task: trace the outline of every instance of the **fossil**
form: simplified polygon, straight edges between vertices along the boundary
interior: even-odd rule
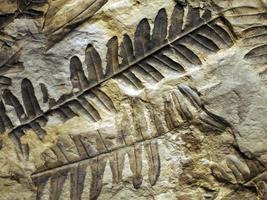
[[[66,1],[58,0],[59,1],[49,2],[50,5],[45,17],[45,21],[43,27],[43,31],[47,37],[47,49],[51,48],[55,44],[61,40],[70,32],[79,25],[87,19],[91,17],[103,6],[109,1],[105,0],[101,0],[79,1],[74,2],[69,0]],[[61,15],[65,15],[64,19]]]
[[[82,23],[87,19],[91,17],[103,6],[107,3],[107,0],[93,0],[85,2],[81,1],[58,0],[54,1],[40,0],[23,0],[9,1],[4,0],[3,4],[4,8],[3,12],[0,13],[0,29],[3,29],[9,24],[18,18],[43,18],[42,31],[46,37],[47,50],[51,48],[58,42],[64,38],[67,34]],[[48,9],[46,11],[40,7],[47,5]],[[15,9],[5,11],[5,7],[9,8],[9,6]],[[62,15],[66,15],[65,16],[63,21]],[[68,10],[75,7],[74,9]]]
[[[12,106],[17,114],[20,124],[14,126],[12,122],[2,128],[4,130],[9,129],[8,131],[11,137],[21,150],[20,137],[23,136],[28,129],[33,129],[41,140],[45,134],[45,130],[43,128],[51,115],[59,115],[61,120],[65,121],[77,115],[81,115],[88,118],[92,121],[96,121],[101,118],[97,113],[98,106],[102,105],[111,111],[115,110],[111,99],[103,92],[99,86],[106,81],[111,78],[119,80],[137,89],[142,89],[146,81],[151,80],[158,83],[165,75],[164,70],[170,72],[174,72],[181,75],[186,73],[187,69],[193,68],[195,66],[201,65],[203,59],[211,53],[215,53],[221,49],[232,46],[236,38],[229,23],[223,17],[219,16],[212,17],[211,11],[207,9],[200,13],[200,8],[194,8],[190,6],[185,7],[178,4],[174,8],[169,27],[166,11],[165,9],[161,9],[155,19],[151,36],[150,33],[150,26],[147,19],[143,19],[138,25],[135,32],[134,41],[127,35],[124,35],[122,43],[118,45],[118,39],[116,36],[110,39],[107,44],[108,51],[106,56],[107,64],[105,72],[102,71],[102,63],[99,54],[90,43],[85,52],[85,56],[88,72],[88,78],[82,68],[80,59],[76,56],[72,57],[70,61],[71,81],[73,86],[73,90],[72,94],[66,94],[47,110],[43,111],[36,100],[35,93],[29,80],[22,81],[21,87],[21,91],[26,112],[24,110],[22,105],[9,89],[5,90],[3,97],[5,104]],[[7,114],[4,111],[0,120],[4,126],[10,120]],[[89,103],[94,97],[98,103],[95,108]],[[172,60],[171,55],[179,56],[179,61]],[[187,15],[183,10],[188,9]]]
[[[6,13],[0,14],[0,29],[4,28],[7,24],[11,23],[14,19],[23,17],[32,18],[38,18],[44,15],[43,11],[38,10],[38,7],[36,10],[36,6],[43,5],[47,3],[47,0],[18,0],[14,1],[11,1],[6,3],[15,4],[16,4],[16,10],[12,13]],[[4,1],[3,4],[5,3]]]
[[[1,89],[10,86],[12,83],[12,79],[5,75],[13,73],[17,73],[24,70],[24,68],[23,64],[19,59],[22,47],[22,45],[18,42],[14,38],[3,32],[0,32],[0,87]]]
[[[60,141],[54,146],[42,153],[42,156],[45,162],[36,172],[32,174],[32,179],[37,187],[36,199],[41,199],[43,194],[43,190],[46,185],[50,183],[49,196],[50,199],[58,199],[61,194],[62,188],[66,180],[70,177],[71,185],[70,199],[81,199],[84,187],[87,187],[85,181],[85,177],[90,166],[92,179],[90,185],[90,195],[89,199],[97,199],[102,189],[102,181],[107,163],[109,163],[112,173],[113,183],[119,183],[122,179],[123,168],[126,154],[128,155],[130,166],[133,175],[132,182],[135,189],[139,188],[143,181],[142,163],[144,158],[143,153],[144,148],[149,168],[149,181],[151,185],[155,184],[160,174],[160,160],[157,139],[162,136],[175,129],[192,124],[204,126],[217,131],[224,131],[231,128],[231,125],[222,118],[208,111],[201,101],[196,91],[185,85],[179,85],[177,90],[172,91],[164,102],[165,117],[165,121],[156,120],[153,109],[149,106],[135,99],[131,101],[131,105],[132,109],[127,109],[131,114],[124,114],[117,128],[108,135],[102,134],[100,130],[79,135],[70,135],[71,140],[77,151],[70,154],[66,149],[64,141]],[[168,130],[163,133],[159,125],[167,124]],[[149,112],[149,117],[137,114]]]
[[[245,156],[241,156],[244,158],[239,158],[235,155],[227,155],[225,161],[219,164],[215,164],[212,166],[213,174],[221,181],[230,182],[228,183],[237,184],[241,184],[246,187],[255,187],[263,200],[267,198],[267,174],[266,167],[256,159],[248,159],[243,157]]]
[[[85,50],[84,62],[77,56],[71,57],[69,67],[72,92],[62,96],[57,100],[50,98],[49,92],[45,84],[39,84],[43,97],[43,103],[48,104],[49,108],[45,110],[37,99],[32,82],[25,77],[20,84],[21,101],[9,88],[4,89],[0,104],[0,133],[8,133],[25,160],[29,161],[30,148],[27,143],[21,143],[21,138],[29,130],[33,130],[41,141],[45,138],[46,132],[45,128],[52,116],[64,122],[76,116],[82,117],[93,123],[104,120],[100,110],[111,113],[114,118],[118,115],[122,116],[115,126],[107,133],[103,134],[101,129],[93,130],[85,130],[85,133],[77,134],[70,133],[67,137],[74,149],[70,152],[65,140],[59,139],[56,144],[48,148],[41,154],[44,164],[38,167],[31,177],[33,182],[37,188],[36,199],[43,199],[45,187],[49,192],[49,199],[60,199],[64,185],[68,180],[70,184],[70,199],[81,199],[85,189],[90,183],[90,194],[89,199],[97,199],[102,191],[104,174],[109,164],[113,183],[120,183],[123,178],[123,167],[127,156],[129,160],[133,187],[139,189],[144,181],[144,160],[148,165],[148,180],[151,185],[155,185],[160,175],[161,165],[158,140],[165,135],[184,127],[194,126],[202,130],[210,130],[221,133],[227,131],[232,132],[234,127],[223,118],[210,111],[200,97],[200,92],[193,87],[186,84],[178,84],[177,88],[169,92],[167,96],[158,96],[162,104],[152,106],[151,102],[129,97],[128,104],[118,110],[113,99],[102,88],[103,84],[112,78],[117,83],[128,87],[136,91],[146,90],[146,85],[158,83],[170,74],[174,74],[178,77],[188,77],[187,72],[195,68],[200,68],[210,54],[232,47],[240,35],[242,44],[251,44],[256,45],[246,53],[244,58],[255,63],[266,63],[266,45],[263,41],[266,37],[266,26],[250,26],[238,35],[228,19],[233,18],[238,21],[244,17],[260,19],[264,14],[258,13],[243,15],[244,10],[255,11],[254,7],[245,7],[231,8],[215,16],[210,10],[177,4],[174,9],[169,22],[166,10],[160,9],[154,21],[152,30],[149,20],[145,18],[138,24],[133,38],[125,34],[121,41],[116,35],[107,42],[106,66],[104,66],[100,55],[93,44],[88,44]],[[256,187],[262,198],[266,198],[266,174],[265,167],[257,161],[247,159],[242,155],[245,162],[235,156],[228,156],[223,166],[218,164],[212,167],[213,173],[218,179],[237,185],[241,184],[247,187]],[[62,23],[60,28],[51,26],[51,32],[63,29],[76,23],[75,19],[69,24]],[[84,180],[90,171],[91,178],[90,182]],[[157,115],[158,110],[163,110],[162,116]],[[15,65],[20,61],[10,62]]]
[[[257,63],[267,63],[267,59],[266,61],[267,55],[267,44],[265,43],[267,36],[267,26],[266,26],[260,25],[262,26],[254,26],[250,27],[243,31],[244,38],[244,42],[247,43],[251,43],[255,45],[257,45],[247,53],[246,52],[245,58]]]

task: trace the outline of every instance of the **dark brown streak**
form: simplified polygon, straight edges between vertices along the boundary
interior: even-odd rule
[[[48,12],[51,6],[51,3],[50,5],[51,2],[48,2],[48,5],[47,12],[45,12],[44,17],[44,21],[42,27],[42,31],[44,29],[46,22]]]
[[[81,144],[82,144],[82,148],[83,147],[85,152],[88,157],[90,157],[89,153],[88,153],[84,144],[84,141],[83,143],[80,137],[77,137]]]
[[[194,35],[189,34],[188,36],[192,39],[197,43],[198,43],[205,48],[210,51],[215,51],[212,49],[207,45],[201,41],[197,39]],[[202,35],[197,34],[197,36],[198,36],[205,37]]]
[[[255,39],[261,37],[267,36],[267,32],[265,33],[261,33],[257,35],[249,36],[251,37],[246,37],[245,40],[251,39]]]
[[[174,49],[178,54],[180,56],[188,62],[190,63],[193,61],[189,61],[191,60],[181,52],[181,50],[174,45],[170,44],[170,47]]]
[[[101,134],[99,130],[97,130],[97,132],[101,140],[101,141],[103,144],[107,152],[109,152],[110,151],[106,145]]]
[[[227,41],[226,42],[222,36],[221,38],[221,35],[218,31],[208,24],[207,25],[208,27],[213,30],[222,41],[224,41],[225,44],[228,44]]]
[[[238,7],[234,7],[228,8],[224,10],[220,11],[222,12],[233,11],[234,12],[238,9],[253,9],[257,10],[258,8],[257,7],[249,6],[242,6]]]
[[[129,146],[126,141],[125,138],[125,136],[123,132],[121,132],[121,136],[123,140],[123,141],[127,147],[128,146]]]
[[[145,138],[143,134],[142,130],[139,124],[141,124],[136,122],[137,116],[136,118],[135,111],[133,109],[134,109],[132,104],[129,105],[131,105],[131,109],[133,110],[132,115],[134,121],[134,125],[139,135],[139,132],[143,140],[145,140]]]
[[[226,17],[242,17],[251,16],[255,16],[260,15],[258,16],[262,15],[266,15],[267,13],[267,12],[261,12],[259,13],[252,13],[246,14],[232,15],[226,15]]]
[[[134,174],[137,174],[138,165],[137,162],[133,162],[135,163],[135,167],[136,171],[135,170]],[[136,146],[134,144],[134,151],[135,161],[137,160],[136,151],[136,147],[135,149]]]

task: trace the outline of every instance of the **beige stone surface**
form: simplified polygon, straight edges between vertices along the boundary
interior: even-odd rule
[[[177,1],[171,0],[139,1],[135,0],[83,1],[58,0],[40,1],[21,1],[5,0],[0,2],[0,190],[2,200],[59,199],[97,199],[200,200],[228,200],[241,199],[254,200],[267,198],[267,124],[266,120],[267,108],[267,45],[266,41],[267,29],[267,2],[263,0],[252,1],[238,0],[219,1],[215,0],[199,0]],[[133,44],[134,59],[132,56],[130,43],[124,35],[128,34]]]

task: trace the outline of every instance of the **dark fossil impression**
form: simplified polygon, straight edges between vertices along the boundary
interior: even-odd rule
[[[166,76],[161,70],[174,71],[178,74],[186,74],[186,67],[192,67],[203,64],[201,60],[210,53],[214,53],[222,49],[232,46],[236,38],[228,22],[222,17],[212,18],[210,10],[206,10],[200,15],[200,9],[188,6],[189,12],[185,15],[183,6],[177,5],[174,9],[169,28],[165,9],[160,10],[154,22],[154,28],[150,36],[150,26],[147,19],[143,19],[137,27],[133,43],[129,35],[124,35],[123,41],[119,46],[117,37],[111,38],[107,44],[108,49],[106,58],[108,63],[104,72],[102,68],[102,62],[98,53],[90,43],[87,47],[85,53],[85,62],[87,66],[87,75],[83,70],[81,61],[75,56],[70,59],[70,77],[73,88],[72,94],[66,95],[52,105],[50,110],[34,118],[30,123],[36,123],[36,119],[47,118],[52,114],[59,114],[64,121],[77,115],[83,116],[92,121],[96,121],[101,119],[98,109],[90,104],[90,98],[94,94],[98,99],[99,105],[104,105],[108,111],[117,112],[112,100],[98,87],[106,80],[113,78],[123,82],[129,86],[138,89],[142,89],[146,80],[158,82]],[[115,135],[112,139],[104,137],[99,130],[91,134],[70,136],[79,153],[75,156],[69,156],[62,142],[43,153],[45,165],[36,171],[31,177],[38,188],[37,199],[41,198],[46,184],[50,183],[50,199],[56,199],[60,197],[63,185],[69,175],[71,179],[71,186],[70,199],[81,199],[87,169],[90,165],[92,176],[89,199],[96,199],[101,192],[103,175],[108,161],[112,171],[114,184],[121,181],[125,156],[128,155],[133,176],[133,186],[138,189],[143,182],[142,171],[142,149],[144,148],[148,159],[149,171],[149,181],[151,185],[155,185],[160,173],[160,161],[158,149],[157,138],[182,125],[195,123],[203,125],[218,131],[223,131],[232,126],[226,121],[205,109],[196,91],[185,85],[180,85],[177,90],[172,92],[165,102],[165,121],[160,121],[153,113],[153,109],[149,109],[150,117],[157,131],[152,134],[147,134],[148,125],[141,125],[146,119],[123,117],[124,122],[119,127],[123,127],[119,135]],[[131,119],[135,125],[134,130],[129,130],[124,124],[131,123]],[[179,55],[179,62],[172,59],[170,54]],[[165,123],[168,128],[167,132],[161,125]],[[51,160],[51,153],[57,156]],[[138,103],[133,103],[133,107],[138,107]],[[144,112],[144,107],[137,112]],[[36,131],[39,136],[41,128]],[[28,126],[28,121],[23,126]],[[180,121],[176,116],[180,115]],[[135,131],[136,135],[130,135]],[[122,58],[120,63],[118,57]],[[30,96],[34,98],[33,92]],[[42,135],[46,134],[42,131]]]
[[[131,116],[125,114],[120,124],[118,133],[113,132],[113,137],[107,136],[101,133],[101,130],[84,134],[76,135],[70,135],[71,140],[77,150],[77,154],[69,153],[64,143],[60,141],[53,147],[43,152],[42,156],[45,161],[44,165],[38,169],[32,176],[33,181],[38,188],[37,195],[37,199],[42,198],[44,187],[50,183],[49,197],[52,199],[58,199],[61,194],[63,185],[70,175],[71,183],[70,199],[81,199],[83,191],[87,186],[85,182],[85,178],[89,167],[91,172],[90,193],[89,199],[96,199],[99,195],[101,191],[103,183],[103,177],[107,163],[109,163],[112,173],[113,183],[119,183],[122,179],[125,157],[128,156],[132,175],[132,182],[135,189],[139,188],[143,181],[143,148],[148,161],[149,171],[149,181],[151,185],[155,184],[160,174],[160,159],[157,139],[171,131],[183,126],[187,126],[194,123],[218,131],[224,131],[231,128],[230,124],[220,117],[206,110],[196,91],[185,85],[180,85],[177,90],[171,92],[164,105],[165,114],[164,121],[160,121],[154,114],[153,109],[146,105],[142,105],[141,101],[133,101],[132,104],[133,111],[127,110],[134,114]],[[136,113],[145,113],[147,110],[150,114],[149,119],[143,116],[137,117]],[[151,126],[157,127],[155,132],[149,133]],[[167,124],[168,130],[164,131],[163,124]],[[134,124],[134,129],[129,128],[129,124]]]
[[[29,147],[21,143],[20,138],[29,130],[33,130],[41,141],[46,134],[45,126],[51,116],[57,116],[63,123],[76,116],[81,116],[91,122],[96,122],[102,119],[99,108],[116,113],[117,109],[112,100],[101,88],[101,84],[112,78],[135,89],[144,89],[146,82],[158,83],[166,76],[166,72],[173,72],[183,76],[189,68],[202,65],[203,60],[209,55],[232,46],[238,38],[234,32],[230,23],[222,16],[213,16],[210,10],[176,4],[169,23],[165,8],[159,11],[154,21],[154,27],[152,31],[148,19],[141,20],[137,27],[133,39],[125,34],[120,44],[116,36],[110,39],[106,45],[108,50],[106,56],[107,66],[103,67],[100,55],[92,44],[88,44],[85,53],[86,72],[81,61],[76,55],[70,59],[70,78],[73,88],[72,93],[63,95],[57,102],[49,97],[49,92],[44,84],[40,84],[43,95],[43,102],[49,104],[49,110],[44,110],[36,98],[33,86],[30,80],[25,78],[21,84],[22,103],[8,88],[4,90],[0,104],[0,133],[8,132],[19,151],[28,159],[29,153]],[[146,119],[125,115],[120,125],[120,132],[112,138],[105,138],[100,130],[88,134],[70,135],[73,144],[77,149],[77,155],[69,155],[65,148],[64,143],[60,141],[42,154],[46,163],[32,174],[32,180],[38,189],[36,199],[42,199],[44,189],[49,183],[49,199],[60,199],[63,185],[69,176],[71,180],[70,199],[81,199],[85,184],[85,177],[89,166],[91,170],[90,195],[89,199],[97,199],[101,192],[103,177],[107,163],[109,163],[112,173],[113,183],[121,182],[125,155],[129,158],[133,186],[138,189],[143,181],[142,170],[143,148],[148,159],[149,171],[149,181],[151,185],[155,184],[160,174],[160,160],[157,139],[163,135],[182,126],[192,124],[208,128],[221,132],[232,128],[230,124],[220,117],[208,111],[203,104],[197,91],[186,85],[179,85],[177,89],[171,92],[164,103],[164,121],[159,120],[152,109],[140,102],[132,102],[132,113],[148,111],[151,122],[157,131],[151,134],[147,133],[148,125]],[[266,44],[260,44],[245,55],[246,59],[265,62],[266,56]],[[255,26],[245,30],[245,40],[257,39],[266,35],[266,27]],[[6,111],[7,106],[11,106],[20,124],[13,122]],[[134,122],[134,129],[130,130],[126,125]],[[236,161],[230,158],[229,166],[235,165]],[[166,124],[168,130],[164,129],[160,124]],[[172,55],[178,57],[179,61],[173,60]]]
[[[135,88],[142,89],[146,79],[152,80],[156,83],[165,77],[162,69],[176,72],[183,75],[186,71],[186,67],[193,67],[196,65],[201,65],[201,61],[209,54],[231,46],[235,39],[235,34],[231,31],[232,29],[224,18],[220,17],[211,18],[211,11],[205,10],[200,17],[200,9],[188,6],[189,11],[184,20],[184,6],[177,5],[174,9],[169,28],[165,9],[161,9],[155,19],[153,32],[150,36],[150,26],[147,19],[143,19],[138,25],[135,34],[134,43],[128,35],[124,35],[123,41],[119,46],[117,37],[113,37],[107,44],[108,49],[106,57],[107,61],[106,71],[102,72],[102,63],[99,55],[93,46],[89,44],[85,52],[85,56],[88,72],[88,77],[85,76],[81,62],[78,57],[72,57],[70,61],[70,76],[73,87],[73,93],[62,96],[57,102],[52,101],[49,110],[42,110],[37,102],[33,88],[29,80],[24,80],[21,84],[21,92],[23,97],[23,105],[8,88],[3,92],[3,99],[6,104],[12,106],[17,114],[20,124],[15,126],[5,112],[4,103],[3,105],[0,119],[1,123],[1,130],[7,131],[23,152],[23,148],[20,142],[20,137],[29,129],[33,129],[41,140],[45,136],[45,131],[43,128],[51,115],[58,115],[63,122],[75,116],[83,116],[93,121],[98,121],[101,117],[97,110],[89,101],[96,98],[99,106],[103,106],[110,111],[116,110],[111,100],[99,87],[104,81],[112,78],[118,79]],[[173,60],[167,53],[178,55],[181,60],[178,62]],[[123,59],[119,64],[119,55]],[[133,71],[138,71],[140,75],[136,75]],[[46,91],[44,85],[42,91]],[[26,112],[24,110],[23,106],[24,105]]]

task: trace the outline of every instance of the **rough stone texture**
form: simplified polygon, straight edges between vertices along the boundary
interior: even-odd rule
[[[139,1],[134,0],[86,1],[55,0],[43,1],[21,1],[5,0],[0,2],[0,89],[1,93],[0,110],[0,183],[1,199],[13,200],[30,199],[103,199],[200,200],[267,199],[267,124],[266,120],[267,108],[267,45],[266,41],[267,29],[267,0],[248,1],[244,0],[205,0],[175,1],[171,0]],[[124,34],[128,34],[133,42],[136,60],[127,65],[125,57],[125,38]],[[198,28],[198,12],[207,21],[202,21],[203,29]],[[126,62],[125,71],[116,71],[119,64]],[[190,37],[188,32],[178,33],[178,28],[185,30],[193,30]],[[210,22],[205,8],[209,10],[214,21]],[[146,43],[146,37],[151,34],[150,47]],[[183,25],[174,22],[174,18],[181,19]],[[128,79],[132,71],[136,79]],[[179,36],[179,45],[172,41]],[[127,58],[131,58],[131,52],[127,51]],[[148,22],[152,30],[148,34]],[[167,37],[163,30],[169,30]],[[143,65],[147,72],[140,70]],[[116,54],[119,43],[119,56]],[[170,42],[166,46],[166,37]],[[106,71],[111,73],[104,77]],[[168,20],[168,27],[164,26]],[[177,10],[173,12],[175,5]]]

